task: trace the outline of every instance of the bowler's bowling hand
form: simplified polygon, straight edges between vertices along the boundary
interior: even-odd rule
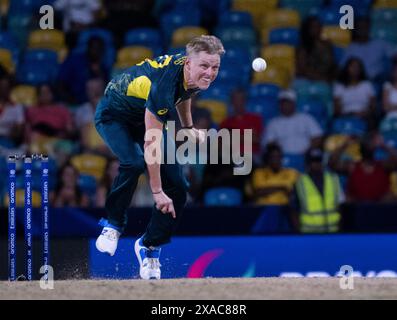
[[[153,193],[153,196],[156,207],[159,210],[164,214],[169,213],[171,214],[173,218],[176,218],[176,215],[172,199],[171,199],[162,191],[158,192],[160,193]]]

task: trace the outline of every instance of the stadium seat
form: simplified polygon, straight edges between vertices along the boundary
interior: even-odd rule
[[[26,84],[35,86],[46,83],[52,83],[56,80],[58,70],[49,65],[45,66],[45,64],[33,65],[29,63],[24,63],[17,67],[16,77],[17,81],[22,84]]]
[[[30,31],[33,26],[33,22],[31,14],[20,14],[16,15],[9,15],[8,20],[8,30],[16,41],[18,45],[19,48],[22,48],[26,46],[28,36]]]
[[[160,46],[162,45],[162,41],[160,32],[156,29],[152,28],[135,28],[128,31],[127,31],[124,37],[124,44],[125,46],[136,45],[141,45],[150,47],[155,46]]]
[[[394,28],[397,26],[397,8],[393,8],[389,9],[390,8],[387,8],[383,9],[376,9],[372,10],[371,17],[371,24],[372,28],[382,26],[388,26]]]
[[[389,26],[375,26],[371,28],[371,39],[377,39],[386,41],[395,44],[397,44],[397,35],[394,29]]]
[[[269,84],[273,84],[282,88],[288,88],[290,83],[290,73],[287,68],[276,66],[269,65],[266,70],[262,72],[255,72],[254,75],[252,83],[254,84],[265,83]]]
[[[249,50],[245,48],[226,47],[226,54],[222,57],[221,66],[220,70],[231,67],[234,69],[234,73],[238,75],[241,79],[241,82],[244,86],[249,83],[251,76],[251,70],[252,72],[251,63],[251,55]]]
[[[268,29],[279,28],[299,28],[301,23],[299,14],[297,11],[289,9],[279,9],[270,11],[263,17],[262,24],[262,28]]]
[[[380,131],[382,135],[396,135],[397,137],[397,118],[393,118],[386,118],[381,122],[380,127]]]
[[[319,101],[312,101],[308,100],[306,101],[298,101],[297,106],[297,110],[303,113],[305,113],[309,114],[314,117],[324,130],[326,127],[328,119],[328,112],[327,107],[323,102]]]
[[[272,11],[276,8],[279,0],[269,0],[265,1],[261,0],[233,0],[232,5],[232,10],[245,11],[249,12],[252,16],[256,30],[260,30],[262,21],[262,18],[267,12]]]
[[[267,62],[268,66],[276,66],[287,70],[290,78],[293,78],[295,74],[295,48],[291,46],[284,44],[272,44],[274,45],[265,46],[261,51],[261,55]]]
[[[58,64],[58,55],[56,51],[45,49],[31,49],[26,51],[23,57],[23,62],[26,63],[36,64],[37,63],[43,63],[47,64],[56,65]]]
[[[138,63],[143,61],[147,58],[149,59],[153,58],[153,53],[150,49],[150,48],[142,46],[128,46],[130,47],[125,47],[120,49],[117,53],[117,60],[115,66],[116,68],[121,69],[127,68]]]
[[[333,46],[333,52],[336,64],[339,65],[343,58],[344,54],[344,48],[339,47],[335,46]]]
[[[242,47],[251,48],[256,45],[256,35],[253,29],[249,27],[221,27],[216,29],[215,34],[222,40],[224,47]]]
[[[13,74],[15,71],[15,65],[12,57],[12,53],[10,50],[2,48],[0,48],[0,63],[7,71],[9,73]]]
[[[78,181],[78,185],[82,191],[83,192],[87,194],[90,198],[94,197],[97,189],[97,181],[95,177],[90,175],[84,174],[80,174],[79,177]]]
[[[293,46],[297,46],[299,43],[299,30],[296,28],[274,28],[276,29],[271,29],[269,35],[269,44],[284,44]]]
[[[53,29],[55,30],[38,30],[32,31],[29,36],[28,47],[31,49],[48,49],[56,51],[60,49],[65,47],[65,36],[63,32],[59,30]]]
[[[71,162],[74,167],[78,170],[80,174],[90,175],[95,177],[97,181],[100,181],[103,176],[106,166],[107,161],[105,157],[98,155],[90,154],[87,153],[75,155],[71,158]]]
[[[304,155],[294,154],[284,154],[283,156],[282,163],[283,167],[290,168],[292,168],[300,172],[305,172],[305,160]]]
[[[378,9],[381,8],[397,8],[397,0],[376,0],[374,4],[374,8]]]
[[[37,92],[35,87],[34,86],[24,85],[18,85],[12,89],[10,96],[11,100],[15,103],[25,105],[23,106],[29,107],[35,105],[37,102]]]
[[[365,134],[367,128],[366,123],[362,120],[358,118],[350,117],[345,117],[343,118],[338,118],[333,121],[332,126],[332,133],[350,135],[359,136],[363,136],[361,135]]]
[[[172,41],[171,45],[174,47],[182,47],[186,45],[189,41],[195,37],[203,35],[208,35],[208,31],[205,29],[201,27],[196,27],[192,26],[194,27],[182,27],[175,30],[172,35]]]
[[[258,97],[256,98],[252,98],[248,99],[246,109],[247,107],[247,111],[259,114],[262,116],[262,120],[264,124],[268,124],[268,122],[279,115],[279,109],[278,100],[275,98],[268,98]]]
[[[342,29],[338,26],[328,25],[323,26],[322,34],[322,38],[329,41],[334,45],[340,47],[345,47],[349,45],[351,41],[351,31]]]
[[[266,99],[270,98],[271,99],[277,99],[280,89],[278,86],[271,84],[257,84],[255,85],[251,85],[249,89],[248,96],[253,99],[257,98]]]
[[[307,0],[303,1],[289,0],[280,0],[280,7],[284,9],[289,9],[297,11],[302,19],[310,15],[317,15],[323,3],[323,0]]]
[[[339,26],[340,20],[342,16],[339,12],[340,8],[340,6],[328,6],[322,9],[321,9],[318,16],[320,20],[323,25],[328,25]]]
[[[236,206],[242,204],[242,196],[241,192],[237,189],[233,188],[228,188],[213,188],[206,191],[204,197],[204,204],[208,206]]]
[[[31,14],[34,12],[38,12],[39,9],[41,5],[45,4],[47,2],[40,0],[21,0],[15,1],[11,0],[9,5],[9,9],[8,13],[9,15],[24,14]]]
[[[225,11],[219,18],[218,23],[218,27],[231,27],[229,26],[238,27],[247,27],[252,28],[253,26],[252,17],[250,13],[246,11]]]
[[[343,134],[332,134],[327,137],[324,144],[324,148],[327,153],[331,153],[335,151],[335,150],[343,145],[349,137],[349,135]],[[352,143],[354,144],[349,145],[342,156],[353,161],[359,161],[361,158],[360,150],[360,146],[358,142]]]
[[[310,81],[303,80],[305,81],[295,82],[294,84],[294,88],[297,94],[298,101],[320,101],[327,105],[332,101],[332,91],[330,85],[324,82]]]
[[[201,18],[201,14],[199,10],[194,9],[187,11],[181,9],[177,9],[166,13],[161,16],[160,20],[160,24],[163,35],[164,46],[170,42],[173,31],[181,27],[188,26],[199,26]]]
[[[10,2],[10,0],[0,0],[0,16],[6,16],[8,13]]]
[[[218,100],[222,101],[227,105],[229,102],[232,89],[229,84],[221,82],[219,79],[216,79],[214,83],[206,90],[199,92],[198,97],[200,99],[205,99]]]
[[[211,119],[212,119],[214,123],[219,125],[223,120],[225,120],[228,114],[228,110],[227,106],[224,102],[220,100],[206,99],[198,99],[196,103],[198,107],[206,109],[211,113]]]

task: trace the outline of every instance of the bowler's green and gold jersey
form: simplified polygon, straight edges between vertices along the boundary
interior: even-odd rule
[[[198,89],[187,89],[184,79],[183,68],[187,57],[182,53],[174,55],[166,55],[158,57],[154,59],[146,59],[140,63],[131,67],[115,77],[109,82],[105,90],[106,107],[100,113],[105,117],[121,119],[131,123],[143,123],[145,110],[147,107],[160,121],[164,122],[169,119],[171,111],[182,101],[190,98]]]

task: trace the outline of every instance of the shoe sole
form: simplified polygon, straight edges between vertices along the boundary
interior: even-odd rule
[[[114,256],[115,252],[113,252],[113,254],[108,251],[104,250],[106,249],[101,248],[99,244],[98,245],[99,240],[97,238],[96,243],[96,247],[98,251],[102,253],[106,253],[111,256]]]

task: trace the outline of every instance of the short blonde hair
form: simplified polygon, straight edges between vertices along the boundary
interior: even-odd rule
[[[210,35],[202,35],[192,39],[186,46],[186,51],[187,55],[189,55],[193,53],[198,53],[202,51],[203,51],[209,54],[217,54],[221,57],[225,52],[222,42],[217,37]]]

